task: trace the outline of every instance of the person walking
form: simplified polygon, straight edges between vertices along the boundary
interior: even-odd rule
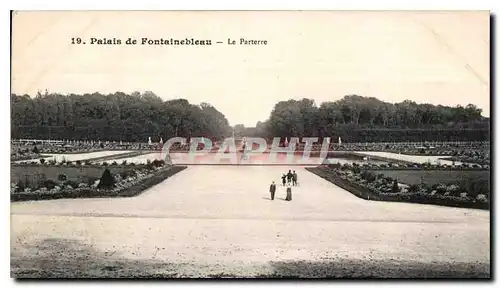
[[[293,175],[290,169],[287,174],[287,183],[290,184],[291,184],[291,183],[293,177]]]
[[[269,190],[271,194],[271,200],[274,200],[276,190],[276,186],[274,182],[274,180],[270,186],[270,190]]]
[[[286,184],[286,178],[287,178],[286,174],[283,174],[281,178],[282,178],[282,183],[284,187]]]
[[[292,189],[289,185],[286,190],[287,194],[286,198],[285,200],[287,201],[291,201],[292,199]]]
[[[297,178],[297,174],[294,169],[293,174],[293,186],[297,186],[298,184]]]

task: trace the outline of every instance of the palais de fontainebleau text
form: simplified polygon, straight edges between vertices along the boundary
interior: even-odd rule
[[[69,39],[71,44],[80,45],[90,44],[91,45],[125,45],[132,46],[136,45],[141,46],[208,46],[224,44],[225,45],[259,46],[269,45],[267,40],[252,40],[244,38],[227,38],[227,41],[200,39],[187,37],[182,39],[176,38],[156,38],[156,39],[144,37],[134,38],[133,36],[126,39],[114,38],[102,38],[92,37],[85,39],[78,37]]]

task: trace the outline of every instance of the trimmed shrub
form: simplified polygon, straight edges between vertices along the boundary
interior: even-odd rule
[[[20,180],[18,181],[16,186],[17,186],[16,192],[21,192],[25,190],[26,186],[24,182]]]
[[[99,181],[99,178],[93,177],[89,177],[86,182],[88,186],[90,186],[94,185],[94,184],[98,179]]]
[[[70,180],[68,180],[64,182],[64,186],[68,187],[69,186],[73,188],[77,188],[79,184],[80,183],[75,182],[77,181]]]
[[[361,173],[362,180],[363,179],[367,181],[367,182],[371,182],[375,181],[377,177],[376,176],[375,174],[369,171],[366,170]]]
[[[47,161],[43,158],[42,158],[39,160],[42,165]]]
[[[488,200],[486,196],[487,195],[482,194],[478,194],[476,197],[476,201],[477,200],[481,202],[485,202],[484,203],[488,202]]]
[[[125,179],[129,177],[129,175],[128,171],[123,171],[119,174],[122,179]]]
[[[49,179],[42,182],[42,187],[44,187],[50,190],[51,189],[52,189],[58,184],[53,180]]]
[[[66,181],[67,180],[67,176],[64,174],[59,174],[58,176],[58,180],[61,181]]]
[[[115,185],[115,180],[111,173],[109,169],[105,169],[102,175],[99,183],[98,188],[108,189],[108,190],[113,188]]]
[[[397,180],[394,180],[391,190],[392,193],[396,193],[400,192],[400,191]]]
[[[342,169],[342,165],[339,163],[335,163],[333,164],[329,164],[328,167],[332,169]]]
[[[419,189],[419,185],[410,185],[408,188],[408,192],[412,193],[416,193]]]
[[[127,179],[125,178],[136,176],[136,171],[134,170],[125,170],[120,173],[120,177],[121,175],[122,179]]]
[[[361,172],[361,168],[358,166],[353,166],[352,171],[354,172],[352,173],[359,174]]]

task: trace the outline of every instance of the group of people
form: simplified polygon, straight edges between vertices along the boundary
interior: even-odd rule
[[[297,175],[298,174],[294,171],[289,170],[288,173],[285,174],[281,177],[283,186],[287,186],[286,191],[287,195],[285,199],[287,201],[291,201],[292,199],[292,195],[291,186],[298,186]],[[270,186],[271,200],[274,200],[276,189],[276,185],[274,180]]]
[[[293,174],[291,170],[289,170],[288,173],[282,175],[282,178],[281,176],[283,186],[286,186],[286,184],[294,186],[298,186],[297,175],[298,174],[294,171],[293,170]]]

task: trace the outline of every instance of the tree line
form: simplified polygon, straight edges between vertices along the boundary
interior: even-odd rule
[[[209,103],[191,104],[186,99],[179,99],[164,101],[152,92],[126,94],[121,92],[105,95],[99,93],[79,95],[75,94],[65,95],[46,92],[32,98],[27,95],[11,94],[11,138],[123,141],[146,141],[150,136],[157,142],[161,136],[164,140],[173,137],[195,137],[204,136],[218,139],[231,136],[234,130],[235,136],[276,137],[341,137],[346,142],[446,141],[489,141],[489,119],[481,116],[482,110],[473,105],[451,107],[439,105],[419,104],[408,100],[395,104],[381,101],[375,98],[349,95],[337,101],[323,102],[318,106],[313,99],[290,100],[277,102],[268,119],[263,122],[259,121],[254,128],[241,125],[230,126],[225,116]]]
[[[245,134],[251,136],[270,137],[332,137],[336,140],[339,136],[346,142],[383,142],[416,141],[489,141],[489,119],[482,116],[482,110],[473,105],[451,107],[447,106],[426,104],[419,104],[408,100],[394,104],[382,101],[373,97],[364,97],[356,95],[349,95],[337,101],[323,102],[318,106],[313,99],[290,100],[278,102],[274,107],[268,120],[264,122],[258,122],[255,127],[245,127],[241,124],[236,127],[239,134]]]
[[[65,95],[49,93],[47,91],[43,94],[39,92],[33,99],[26,95],[11,95],[11,138],[52,139],[84,140],[123,141],[135,141],[146,142],[150,136],[157,143],[161,137],[165,140],[172,137],[190,137],[201,136],[221,138],[229,136],[231,131],[228,121],[222,113],[208,103],[202,103],[198,105],[190,104],[186,99],[179,99],[164,101],[152,92],[126,94],[121,92],[105,95],[99,93],[79,95],[75,94]]]

